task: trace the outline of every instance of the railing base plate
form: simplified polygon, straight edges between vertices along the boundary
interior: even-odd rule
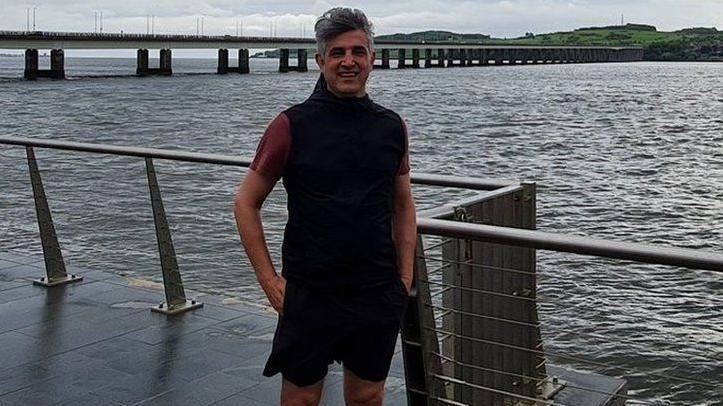
[[[72,274],[62,278],[50,280],[48,277],[43,277],[39,279],[33,280],[33,284],[36,285],[46,287],[52,287],[72,283],[79,282],[83,280],[82,276]]]
[[[567,381],[561,380],[556,377],[548,378],[538,384],[538,393],[540,398],[546,400],[550,400],[561,390],[567,385]]]
[[[193,300],[186,300],[185,303],[169,307],[167,303],[162,303],[158,306],[151,308],[151,311],[168,315],[174,315],[182,313],[199,308],[203,307],[203,303]]]

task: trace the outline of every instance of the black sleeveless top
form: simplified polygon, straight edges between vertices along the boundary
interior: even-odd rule
[[[282,177],[288,197],[288,217],[282,249],[282,274],[287,280],[300,285],[319,288],[363,288],[387,283],[397,278],[397,256],[392,237],[393,196],[395,180],[407,147],[404,124],[397,114],[374,103],[368,98],[339,98],[328,91],[322,77],[313,94],[304,102],[285,111],[290,123],[291,146]]]

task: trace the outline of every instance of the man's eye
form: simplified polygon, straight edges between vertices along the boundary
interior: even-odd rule
[[[339,56],[343,56],[344,54],[344,52],[340,51],[331,51],[330,54],[332,56],[338,57]]]
[[[354,54],[360,56],[365,56],[367,54],[366,50],[362,49],[359,49],[354,51]]]

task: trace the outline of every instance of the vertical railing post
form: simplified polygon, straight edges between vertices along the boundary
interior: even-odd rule
[[[452,308],[458,312],[443,316],[443,331],[453,333],[452,342],[445,340],[443,354],[455,360],[455,367],[445,367],[445,373],[449,374],[453,371],[456,378],[491,390],[479,390],[461,385],[455,385],[453,400],[465,404],[503,406],[514,403],[515,395],[531,398],[548,399],[564,383],[548,379],[537,311],[536,292],[536,254],[535,249],[460,239],[456,239],[454,244],[445,244],[442,257],[452,265],[444,269],[443,285],[459,287],[442,295],[444,308]],[[455,216],[457,220],[499,226],[532,229],[536,227],[535,184],[521,184],[516,190],[458,209]],[[507,396],[496,390],[512,394]]]
[[[192,300],[187,300],[185,294],[168,223],[166,217],[152,159],[145,158],[146,167],[158,246],[160,257],[166,302],[150,310],[169,315],[182,313],[203,306],[203,303]]]
[[[435,320],[428,280],[422,237],[418,236],[415,250],[414,273],[413,284],[408,307],[406,312],[402,329],[402,345],[408,406],[429,406],[437,404],[436,398],[443,397],[443,386],[434,376],[441,373],[441,361],[437,354],[439,350],[439,343],[435,330]]]
[[[46,276],[32,282],[36,285],[50,287],[80,281],[84,278],[77,275],[68,275],[65,266],[52,218],[50,209],[48,204],[34,152],[32,147],[26,145],[26,151],[38,223],[42,246],[45,265]]]

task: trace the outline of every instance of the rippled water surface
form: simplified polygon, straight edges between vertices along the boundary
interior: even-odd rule
[[[631,63],[375,71],[370,86],[372,99],[403,114],[411,130],[413,171],[535,181],[538,185],[538,223],[541,230],[723,252],[723,64]],[[591,365],[551,356],[554,363],[629,379],[629,395],[656,405],[723,404],[723,281],[720,274],[552,253],[539,252],[539,305],[547,351],[592,360],[602,365]],[[207,73],[215,71],[215,60],[174,60],[175,77],[134,78],[135,59],[67,59],[69,81],[22,82],[22,58],[0,58],[0,122],[3,135],[201,151],[251,157],[266,124],[283,108],[303,100],[312,88],[318,73],[276,75],[274,61],[252,60],[253,74],[219,76]],[[160,268],[142,159],[41,150],[36,151],[64,254],[71,268],[101,268],[129,277],[160,281]],[[232,196],[244,171],[239,168],[156,161],[156,166],[185,284],[193,290],[261,303],[265,302],[239,245],[231,211]],[[36,253],[40,251],[32,197],[23,148],[0,146],[0,249]],[[270,248],[277,259],[286,206],[281,189],[276,188],[264,210]],[[424,209],[452,200],[460,192],[416,187],[417,204]]]

